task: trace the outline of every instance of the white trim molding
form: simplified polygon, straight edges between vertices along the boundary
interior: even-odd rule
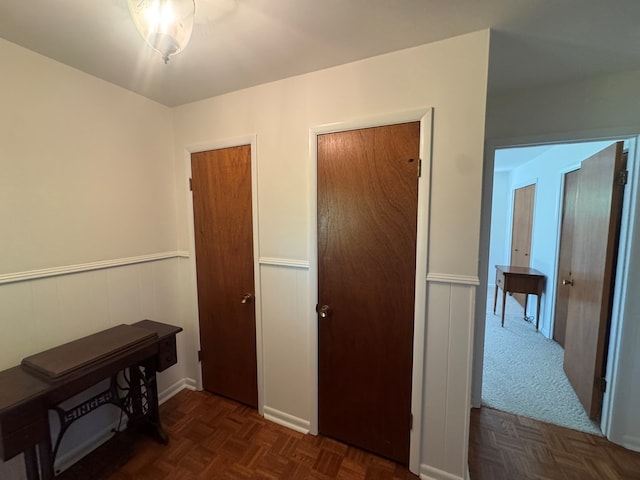
[[[170,251],[160,253],[113,259],[101,261],[70,265],[33,270],[4,274],[0,274],[0,284],[18,282],[71,274],[86,272],[96,270],[112,268],[174,258],[188,258],[190,253],[183,251]]]
[[[420,465],[420,480],[466,480],[462,477],[456,476],[425,464]]]
[[[158,403],[162,404],[174,396],[181,391],[185,389],[195,391],[197,386],[196,380],[186,377],[173,384],[159,393],[158,398]]]
[[[640,452],[640,437],[635,436],[631,435],[624,435],[620,444],[624,447],[632,451]]]
[[[266,257],[260,257],[259,261],[260,265],[280,266],[285,267],[304,269],[309,269],[309,262],[300,260]]]
[[[478,276],[469,276],[449,274],[437,273],[429,273],[427,276],[427,281],[433,283],[443,283],[459,285],[466,285],[479,286],[480,282]]]
[[[260,260],[258,190],[259,186],[258,179],[258,158],[257,154],[258,146],[257,134],[247,134],[241,136],[219,139],[201,143],[184,146],[184,184],[188,185],[189,180],[192,176],[191,161],[191,154],[194,153],[246,145],[250,145],[251,166],[252,212],[254,283],[254,292],[256,335],[257,375],[258,391],[258,410],[262,415],[264,403],[264,390],[263,329],[261,311],[261,297]],[[186,191],[186,201],[190,250],[194,252],[193,275],[193,283],[196,287],[191,298],[196,315],[194,328],[199,339],[200,333],[198,320],[199,316],[197,293],[197,276],[195,260],[195,236],[193,214],[193,196],[187,186]],[[201,377],[201,365],[199,365],[199,374]]]
[[[318,262],[317,239],[317,137],[322,134],[410,122],[420,121],[420,155],[423,162],[423,176],[419,179],[416,266],[415,304],[411,409],[414,418],[414,427],[410,433],[409,469],[414,473],[419,473],[422,447],[423,390],[426,319],[426,286],[424,280],[427,271],[430,201],[430,179],[432,154],[433,108],[423,108],[389,113],[341,122],[314,126],[309,129],[309,156],[310,160],[309,195],[309,246],[310,258],[309,267],[310,303],[312,307],[318,303]],[[310,307],[309,312],[310,330],[309,341],[311,385],[309,389],[311,409],[310,430],[312,434],[318,434],[318,332],[315,312]]]
[[[264,414],[263,412],[264,418],[268,420],[301,433],[306,434],[310,433],[310,422],[270,407],[265,405],[263,408]]]

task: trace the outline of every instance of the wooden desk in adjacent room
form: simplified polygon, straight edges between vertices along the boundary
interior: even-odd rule
[[[538,331],[541,296],[544,289],[545,279],[545,275],[535,269],[527,267],[508,266],[496,265],[496,286],[494,296],[494,305],[493,312],[495,315],[496,309],[497,297],[499,288],[503,290],[502,302],[501,325],[504,326],[504,321],[506,297],[506,293],[521,293],[525,294],[524,316],[526,317],[528,295],[533,294],[537,296],[536,325]]]

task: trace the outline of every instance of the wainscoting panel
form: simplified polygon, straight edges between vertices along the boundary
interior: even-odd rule
[[[310,387],[311,363],[309,349],[310,322],[316,317],[309,306],[309,271],[307,266],[300,264],[287,264],[283,262],[266,263],[261,260],[260,271],[260,281],[261,285],[260,298],[262,325],[264,388],[264,412],[280,412],[271,416],[276,421],[285,414],[295,419],[295,423],[299,428],[307,425],[311,418]]]
[[[477,278],[442,275],[428,275],[426,347],[423,428],[424,433],[421,472],[421,478],[444,480],[465,478],[467,466],[467,443],[469,423],[471,364],[473,333],[473,316]],[[465,445],[464,450],[459,447]]]
[[[146,318],[181,326],[179,264],[181,255],[166,254],[154,261],[145,256],[141,262],[121,259],[84,265],[84,270],[74,266],[46,270],[41,278],[34,272],[20,272],[0,283],[0,326],[3,330],[0,340],[0,371],[18,365],[24,357],[119,324],[135,322]],[[58,458],[63,464],[68,463],[87,448],[86,441],[101,442],[119,416],[116,407],[103,407],[72,426],[62,442]],[[194,380],[187,381],[184,366],[179,364],[158,375],[159,391],[167,391],[166,398],[180,389],[195,384]],[[0,478],[10,480],[25,479],[22,455],[5,463],[0,461]],[[185,340],[180,333],[177,337],[179,363],[184,349]],[[76,403],[90,397],[92,390],[84,392],[68,402]]]

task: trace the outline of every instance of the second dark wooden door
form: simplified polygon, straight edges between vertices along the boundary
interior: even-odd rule
[[[191,155],[198,297],[203,389],[234,399],[253,407],[257,407],[257,374],[254,287],[251,171],[251,151],[249,145],[195,153]]]
[[[319,429],[322,433],[405,464],[409,458],[412,356],[415,288],[419,135],[419,122],[320,135],[318,140],[318,213],[319,363]]]

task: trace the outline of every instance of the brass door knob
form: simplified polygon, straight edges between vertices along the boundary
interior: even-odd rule
[[[318,312],[320,318],[326,318],[330,315],[331,311],[330,307],[327,305],[323,305],[317,308],[317,314]]]

